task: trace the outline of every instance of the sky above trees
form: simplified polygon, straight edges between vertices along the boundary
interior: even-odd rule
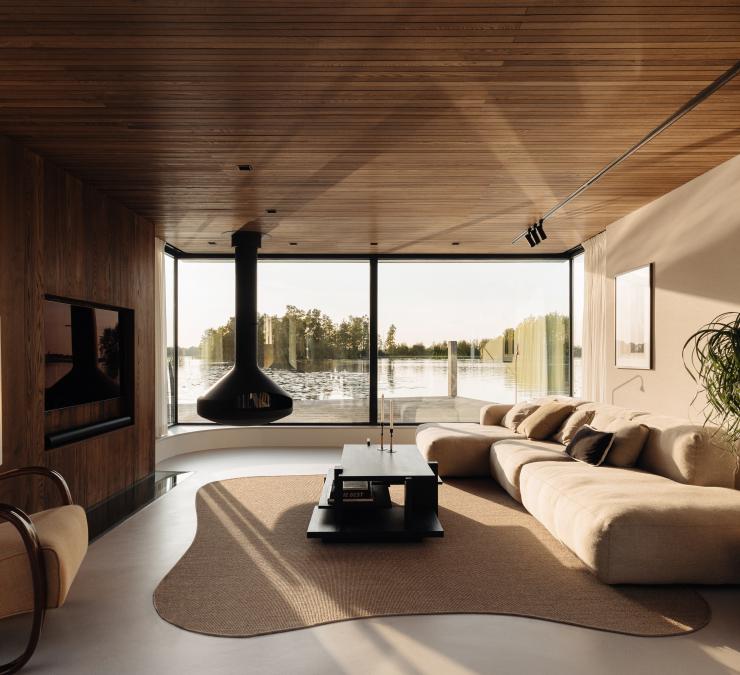
[[[569,265],[567,261],[403,262],[379,263],[378,286],[379,333],[384,338],[391,324],[396,325],[396,341],[407,344],[486,339],[495,336],[529,316],[568,312]],[[364,261],[261,261],[259,268],[258,308],[260,313],[282,316],[289,305],[306,310],[317,309],[337,324],[349,317],[369,314],[369,284],[368,263]],[[232,261],[181,261],[179,271],[179,341],[181,348],[198,345],[205,331],[225,324],[234,313],[234,271]]]

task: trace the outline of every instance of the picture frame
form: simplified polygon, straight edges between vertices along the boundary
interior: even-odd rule
[[[654,295],[654,267],[653,262],[615,275],[615,366],[620,369],[651,370],[654,365],[654,324],[653,317]]]

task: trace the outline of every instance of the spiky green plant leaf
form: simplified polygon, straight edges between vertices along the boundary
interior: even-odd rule
[[[699,387],[694,402],[703,396],[706,401],[702,410],[706,426],[716,427],[719,431],[717,436],[720,443],[736,455],[740,454],[740,313],[729,312],[720,315],[694,333],[686,342],[683,348],[683,356],[685,367]]]

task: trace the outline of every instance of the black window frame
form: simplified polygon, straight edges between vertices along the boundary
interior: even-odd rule
[[[334,422],[312,423],[308,422],[284,423],[275,423],[270,426],[297,427],[376,427],[378,414],[377,332],[378,308],[378,263],[385,261],[531,261],[569,261],[569,343],[568,348],[570,369],[569,378],[569,391],[573,394],[573,258],[583,252],[583,248],[578,246],[559,254],[349,254],[260,254],[259,258],[264,260],[345,261],[365,261],[369,263],[370,286],[369,319],[370,347],[369,361],[370,377],[368,416],[367,422]],[[187,253],[166,243],[165,254],[173,257],[175,265],[174,281],[175,287],[174,329],[175,369],[174,421],[168,426],[219,426],[212,422],[178,422],[178,364],[179,357],[178,326],[179,304],[178,282],[179,260],[234,260],[234,254],[225,253]],[[418,426],[410,422],[397,422],[399,426]]]

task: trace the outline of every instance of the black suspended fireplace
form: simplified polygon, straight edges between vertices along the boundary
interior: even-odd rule
[[[257,268],[258,250],[261,244],[260,232],[241,231],[232,234],[232,245],[235,249],[235,276],[236,280],[235,299],[235,344],[234,367],[202,396],[197,399],[197,413],[202,417],[218,423],[243,426],[266,424],[290,415],[293,410],[293,400],[286,392],[261,371],[257,364]]]

